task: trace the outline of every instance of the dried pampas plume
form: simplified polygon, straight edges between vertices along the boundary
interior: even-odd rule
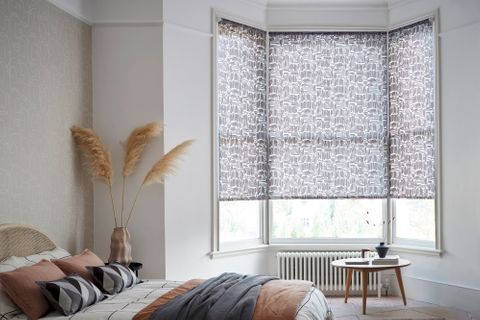
[[[155,137],[159,135],[162,129],[158,123],[152,122],[142,126],[138,127],[133,130],[130,134],[128,138],[125,143],[125,154],[123,172],[123,176],[126,177],[132,174],[136,167],[145,148],[150,141]]]
[[[132,215],[138,196],[143,188],[144,187],[156,183],[162,183],[167,175],[174,173],[178,162],[180,159],[186,152],[188,148],[193,142],[193,140],[188,140],[179,144],[167,153],[159,160],[155,163],[145,177],[145,178],[137,193],[132,206],[128,217],[126,223],[126,227]]]
[[[113,174],[111,156],[101,140],[93,130],[76,126],[71,127],[72,135],[77,145],[83,152],[87,158],[91,173],[94,178],[98,178],[109,186],[112,186]]]
[[[177,163],[181,156],[185,154],[187,149],[193,142],[193,140],[188,140],[181,143],[175,147],[166,154],[159,160],[155,163],[151,169],[147,174],[144,180],[142,185],[146,186],[150,185],[154,183],[162,183],[165,177],[169,174],[174,173]]]
[[[124,144],[125,153],[124,157],[123,176],[120,218],[121,225],[123,225],[124,208],[125,204],[126,182],[126,177],[130,176],[134,171],[139,162],[145,148],[153,138],[159,135],[162,129],[159,124],[154,121],[143,126],[137,127],[132,131]]]
[[[116,210],[112,193],[113,173],[111,155],[97,134],[93,130],[76,126],[71,127],[71,132],[77,146],[81,149],[88,160],[92,177],[97,178],[108,186],[111,201],[115,224],[117,227]]]
[[[152,122],[143,126],[135,128],[131,133],[124,144],[125,151],[123,171],[122,172],[123,180],[122,201],[120,219],[120,226],[127,227],[139,195],[144,187],[156,183],[162,183],[167,175],[173,173],[179,159],[193,142],[193,140],[188,140],[176,146],[155,163],[142,182],[134,199],[132,206],[125,224],[123,222],[125,198],[125,184],[126,178],[132,174],[137,166],[146,147],[154,137],[158,136],[162,129],[158,123]],[[112,192],[113,176],[113,171],[111,155],[99,137],[93,130],[76,126],[72,126],[71,132],[76,144],[83,152],[88,160],[88,162],[92,176],[98,179],[107,185],[110,197],[114,219],[115,227],[119,226],[117,220],[117,212]]]

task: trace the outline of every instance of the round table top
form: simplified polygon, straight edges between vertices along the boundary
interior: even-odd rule
[[[359,269],[368,270],[389,269],[405,267],[410,265],[412,263],[408,260],[404,259],[399,259],[399,263],[394,265],[372,265],[371,262],[367,265],[346,265],[344,261],[349,259],[339,259],[341,260],[336,260],[331,263],[333,267],[352,269],[361,270]]]

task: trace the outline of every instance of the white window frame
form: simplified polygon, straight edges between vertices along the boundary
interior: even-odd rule
[[[355,247],[362,245],[372,245],[384,240],[394,251],[403,251],[415,253],[440,255],[442,251],[441,234],[441,156],[440,97],[439,93],[440,83],[440,60],[438,26],[438,9],[427,14],[419,16],[385,28],[372,27],[356,27],[334,28],[328,27],[308,28],[308,30],[299,30],[295,28],[269,28],[265,25],[221,11],[213,9],[212,14],[212,129],[212,152],[213,156],[212,167],[213,174],[212,187],[212,250],[210,254],[211,258],[225,255],[249,253],[264,249],[270,245],[281,247],[293,247],[298,248],[302,246],[306,248],[322,246],[328,249],[334,248]],[[394,199],[387,197],[383,203],[383,219],[392,221],[390,224],[386,223],[383,228],[383,239],[377,238],[321,238],[285,239],[273,238],[271,233],[273,220],[273,213],[269,204],[269,200],[262,201],[260,211],[260,237],[255,239],[248,239],[221,243],[219,225],[219,206],[218,191],[219,173],[218,136],[217,65],[218,23],[222,18],[265,31],[267,35],[267,49],[269,38],[269,32],[294,32],[303,31],[307,32],[358,31],[371,31],[387,32],[428,19],[433,21],[435,89],[435,170],[436,189],[435,198],[435,243],[432,249],[431,242],[412,239],[400,239],[395,237],[395,220],[391,220],[395,215]]]

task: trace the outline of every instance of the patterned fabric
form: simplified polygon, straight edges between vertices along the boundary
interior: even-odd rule
[[[154,280],[146,280],[144,282],[113,296],[109,296],[104,300],[88,307],[69,317],[61,315],[58,311],[53,312],[45,317],[49,320],[66,320],[70,319],[79,320],[130,320],[141,310],[158,298],[183,283],[176,281]],[[328,316],[328,305],[324,296],[318,289],[314,288],[315,293],[306,297],[299,306],[298,313],[295,319],[300,320],[314,319],[323,320],[332,320]],[[14,317],[13,320],[28,320],[23,313]]]
[[[98,284],[103,291],[109,294],[116,294],[123,291],[124,289],[132,287],[140,282],[132,270],[118,263],[112,263],[106,266],[92,267],[86,267],[92,275],[95,280],[96,284]]]
[[[78,275],[73,275],[60,280],[47,282],[41,281],[37,283],[40,287],[44,295],[53,307],[63,315],[70,315],[79,311],[104,299],[105,296],[89,281]]]
[[[22,267],[36,264],[42,260],[63,259],[72,256],[69,252],[64,249],[58,247],[53,250],[49,251],[45,251],[40,253],[28,256],[22,257],[13,256],[6,259],[0,262],[0,272],[12,271],[18,268]]]
[[[50,260],[51,259],[62,259],[71,256],[69,252],[61,248],[56,248],[51,251],[46,251],[33,255],[23,257],[19,257],[13,256],[0,262],[0,272],[5,272],[12,271],[18,268],[26,266],[32,265],[39,262],[44,259]],[[0,286],[0,319],[5,320],[11,319],[16,315],[23,313],[18,307],[9,297]]]
[[[390,196],[396,198],[435,198],[435,103],[433,26],[432,22],[427,20],[414,25],[399,29],[389,33],[389,64],[390,108]]]
[[[246,199],[264,199],[266,195],[267,163],[266,126],[266,32],[225,20],[221,20],[218,24],[218,63],[217,72],[218,112],[219,178],[219,195],[221,200]]]
[[[269,104],[268,109],[269,157],[269,199],[336,198],[382,198],[387,196],[388,184],[387,113],[387,49],[385,33],[271,33],[269,53]]]
[[[223,20],[218,23],[218,83],[219,201],[240,200],[343,198],[385,198],[389,196],[407,198],[431,198],[435,197],[434,97],[433,29],[430,20],[387,33],[336,32],[324,33],[269,33],[268,57],[265,53],[265,33],[254,28]],[[268,73],[263,67],[268,60]]]

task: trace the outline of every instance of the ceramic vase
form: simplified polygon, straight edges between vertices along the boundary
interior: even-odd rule
[[[379,257],[381,258],[385,258],[389,249],[389,247],[384,244],[386,243],[383,242],[379,242],[381,243],[377,246],[375,248],[377,252]]]
[[[130,235],[126,227],[115,227],[111,236],[110,255],[108,262],[117,262],[127,266],[132,261],[131,250]]]

